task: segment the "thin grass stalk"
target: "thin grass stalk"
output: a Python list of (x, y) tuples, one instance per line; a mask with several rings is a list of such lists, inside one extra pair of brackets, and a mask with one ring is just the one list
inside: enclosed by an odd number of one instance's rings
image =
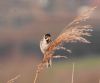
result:
[(9, 83), (13, 83), (18, 79), (22, 76), (21, 75), (17, 75), (17, 76), (13, 78), (6, 82)]
[(71, 64), (73, 65), (72, 70), (72, 74), (71, 83), (74, 83), (74, 79), (75, 67), (75, 63)]
[(40, 72), (36, 72), (35, 78), (33, 83), (36, 83), (39, 73)]

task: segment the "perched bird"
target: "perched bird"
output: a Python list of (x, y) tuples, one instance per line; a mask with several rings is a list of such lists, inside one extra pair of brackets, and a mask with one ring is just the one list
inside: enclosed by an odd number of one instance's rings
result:
[[(40, 48), (42, 53), (45, 54), (45, 53), (52, 41), (51, 39), (51, 35), (48, 33), (46, 34), (45, 34), (40, 42)], [(46, 64), (47, 67), (50, 67), (51, 65), (51, 59), (49, 59)]]

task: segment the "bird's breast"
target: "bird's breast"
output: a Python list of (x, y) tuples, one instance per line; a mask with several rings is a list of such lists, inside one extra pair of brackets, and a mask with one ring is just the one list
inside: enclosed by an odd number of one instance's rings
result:
[(47, 42), (43, 40), (41, 40), (40, 44), (40, 48), (43, 54), (44, 54), (47, 49), (49, 45), (48, 43), (47, 45)]

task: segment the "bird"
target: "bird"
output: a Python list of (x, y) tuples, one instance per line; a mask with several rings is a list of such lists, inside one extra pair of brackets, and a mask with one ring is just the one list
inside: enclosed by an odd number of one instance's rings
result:
[[(49, 33), (45, 33), (47, 34), (44, 34), (40, 42), (40, 48), (42, 53), (45, 54), (45, 53), (52, 41), (51, 38), (51, 34)], [(52, 62), (51, 59), (49, 59), (46, 64), (47, 68), (51, 66), (52, 63), (50, 62)]]

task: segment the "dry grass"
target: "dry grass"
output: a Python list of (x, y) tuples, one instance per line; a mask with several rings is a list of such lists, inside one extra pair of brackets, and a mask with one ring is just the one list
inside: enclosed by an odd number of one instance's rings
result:
[(17, 76), (13, 78), (6, 82), (9, 83), (14, 83), (19, 77), (20, 79), (20, 75), (17, 75)]
[[(91, 43), (89, 41), (84, 38), (84, 36), (91, 36), (90, 31), (91, 33), (92, 29), (91, 25), (85, 24), (85, 25), (81, 23), (87, 20), (90, 16), (93, 11), (94, 11), (96, 7), (93, 7), (91, 8), (85, 12), (81, 15), (77, 17), (70, 23), (69, 22), (69, 26), (68, 24), (61, 33), (50, 45), (46, 51), (44, 55), (44, 57), (41, 63), (37, 66), (36, 75), (34, 81), (34, 83), (36, 83), (36, 82), (38, 75), (41, 71), (42, 70), (43, 70), (48, 62), (48, 60), (53, 59), (54, 58), (53, 51), (57, 49), (57, 46), (62, 45), (63, 42), (70, 43), (68, 42), (73, 42), (71, 43), (79, 41), (80, 42), (87, 43)], [(74, 72), (74, 68), (73, 66), (72, 79), (72, 83), (73, 83)], [(74, 64), (73, 65), (74, 67)]]
[(74, 77), (75, 67), (75, 63), (73, 63), (72, 74), (72, 76), (71, 83), (74, 83)]

